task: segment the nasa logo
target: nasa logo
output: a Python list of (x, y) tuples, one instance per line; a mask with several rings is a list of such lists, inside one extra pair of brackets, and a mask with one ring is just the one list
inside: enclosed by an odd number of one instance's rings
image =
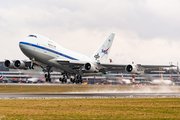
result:
[(108, 54), (108, 51), (102, 49), (102, 53), (107, 54)]
[(105, 50), (103, 49), (102, 48), (102, 53), (107, 54), (108, 54), (108, 52), (109, 48)]

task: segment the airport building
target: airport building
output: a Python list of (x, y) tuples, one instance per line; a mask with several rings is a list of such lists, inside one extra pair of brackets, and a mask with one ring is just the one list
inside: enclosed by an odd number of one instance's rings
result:
[(9, 71), (9, 69), (4, 67), (3, 62), (0, 62), (0, 71)]
[[(0, 62), (0, 72), (3, 73), (3, 81), (0, 81), (1, 82), (8, 83), (6, 82), (11, 82), (15, 83), (24, 82), (26, 83), (29, 78), (37, 77), (41, 79), (40, 82), (41, 82), (45, 81), (44, 77), (44, 73), (40, 68), (33, 70), (23, 70), (9, 69), (4, 67), (3, 62)], [(124, 72), (118, 71), (113, 71), (111, 72), (107, 72), (106, 74), (98, 76), (84, 77), (83, 78), (83, 82), (88, 82), (88, 84), (122, 84), (120, 81), (124, 78), (132, 81), (132, 74), (127, 74), (127, 72), (123, 71)], [(140, 75), (135, 75), (135, 84), (150, 84), (150, 82), (154, 79), (160, 79), (161, 75), (159, 72), (160, 71), (154, 71), (151, 69), (147, 69), (143, 72), (146, 74)], [(163, 79), (165, 80), (169, 79), (173, 81), (176, 85), (180, 85), (180, 81), (179, 76), (176, 69), (168, 69), (170, 70), (164, 69), (163, 72)], [(54, 81), (58, 81), (59, 77), (62, 77), (60, 73), (61, 72), (51, 72), (52, 82)]]

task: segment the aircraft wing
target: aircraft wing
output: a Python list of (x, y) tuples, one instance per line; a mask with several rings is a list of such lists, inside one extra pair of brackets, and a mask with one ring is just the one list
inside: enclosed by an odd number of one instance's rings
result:
[(123, 64), (119, 64), (109, 63), (101, 63), (99, 64), (102, 68), (99, 70), (104, 72), (107, 71), (124, 71), (127, 65)]
[[(97, 63), (98, 68), (100, 72), (115, 71), (121, 71), (125, 70), (126, 65), (114, 64), (106, 64), (108, 63), (104, 64)], [(62, 65), (67, 66), (74, 69), (79, 69), (83, 67), (86, 63), (89, 63), (86, 61), (81, 61), (71, 60), (57, 59), (57, 62)]]
[(57, 61), (59, 64), (68, 66), (74, 69), (78, 69), (82, 67), (83, 65), (84, 67), (84, 64), (88, 63), (84, 61), (71, 60), (57, 59)]
[(177, 66), (171, 65), (147, 65), (135, 64), (129, 65), (131, 64), (127, 65), (129, 64), (120, 64), (106, 63), (101, 63), (99, 64), (104, 67), (102, 69), (109, 71), (127, 71), (125, 70), (127, 66), (132, 66), (132, 70), (134, 67), (138, 70), (141, 71), (146, 68), (164, 68), (175, 67)]
[[(134, 69), (137, 69), (137, 71), (142, 71), (146, 68), (161, 68), (176, 67), (173, 65), (149, 65), (133, 64), (122, 64), (106, 63), (97, 63), (97, 65), (99, 72), (115, 71), (127, 71), (125, 70), (127, 66), (131, 66), (133, 70)], [(59, 64), (67, 66), (74, 69), (79, 69), (83, 67), (87, 62), (88, 61), (83, 61), (71, 60), (57, 59), (57, 61)]]
[(68, 64), (81, 65), (82, 66), (86, 63), (88, 62), (83, 61), (71, 60), (57, 59), (57, 62), (63, 65), (70, 65)]
[(136, 64), (139, 66), (143, 68), (164, 68), (173, 67), (177, 67), (174, 65), (146, 65)]

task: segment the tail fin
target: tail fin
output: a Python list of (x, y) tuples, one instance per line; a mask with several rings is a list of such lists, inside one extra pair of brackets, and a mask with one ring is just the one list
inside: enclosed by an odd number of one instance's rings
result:
[(1, 73), (0, 78), (0, 80), (3, 80), (3, 73)]
[(91, 60), (97, 62), (108, 62), (108, 55), (110, 51), (111, 47), (115, 34), (113, 33), (112, 32), (109, 36), (101, 45), (91, 57)]

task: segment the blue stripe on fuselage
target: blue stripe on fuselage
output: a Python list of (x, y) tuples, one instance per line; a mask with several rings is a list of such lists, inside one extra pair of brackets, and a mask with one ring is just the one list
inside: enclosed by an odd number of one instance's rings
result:
[(22, 44), (31, 46), (45, 50), (51, 52), (55, 54), (57, 54), (61, 56), (65, 57), (72, 60), (78, 60), (78, 59), (71, 57), (62, 53), (60, 53), (56, 51), (52, 50), (48, 48), (37, 45), (25, 42), (21, 42), (18, 44)]

